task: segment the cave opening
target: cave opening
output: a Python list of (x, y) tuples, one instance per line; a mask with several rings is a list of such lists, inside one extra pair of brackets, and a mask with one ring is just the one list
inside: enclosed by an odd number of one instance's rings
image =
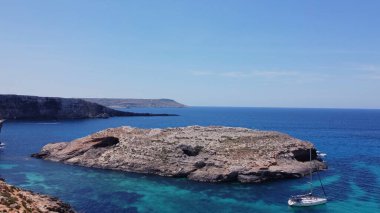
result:
[(119, 144), (119, 139), (115, 137), (103, 137), (101, 138), (97, 138), (92, 140), (91, 142), (98, 142), (92, 146), (95, 148), (99, 148), (111, 146), (116, 145), (118, 142)]
[[(298, 149), (293, 151), (292, 152), (294, 156), (294, 157), (297, 161), (304, 162), (310, 161), (310, 149)], [(317, 153), (315, 148), (311, 149), (311, 160), (313, 160), (317, 159)]]

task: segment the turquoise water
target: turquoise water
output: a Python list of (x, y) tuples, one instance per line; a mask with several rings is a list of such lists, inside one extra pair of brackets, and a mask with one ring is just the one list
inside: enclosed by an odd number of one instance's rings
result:
[[(380, 212), (380, 110), (299, 109), (243, 108), (227, 108), (195, 107), (179, 109), (133, 109), (133, 111), (175, 113), (181, 115), (176, 117), (134, 117), (50, 122), (20, 121), (6, 123), (0, 136), (0, 140), (6, 144), (6, 148), (0, 151), (0, 175), (10, 183), (31, 190), (55, 196), (69, 203), (79, 212), (372, 212)], [(188, 180), (86, 168), (61, 164), (30, 158), (29, 155), (38, 151), (44, 145), (51, 142), (67, 141), (84, 136), (105, 128), (122, 126), (121, 125), (149, 128), (195, 125), (216, 125), (239, 126), (257, 129), (282, 131), (296, 137), (313, 142), (318, 149), (328, 154), (326, 159), (329, 165), (329, 170), (320, 173), (329, 199), (326, 205), (304, 208), (291, 208), (287, 206), (287, 200), (290, 195), (303, 193), (308, 189), (307, 178), (277, 181), (261, 184), (212, 184), (193, 182)], [(318, 182), (313, 183), (318, 188)], [(322, 192), (317, 188), (317, 194)]]

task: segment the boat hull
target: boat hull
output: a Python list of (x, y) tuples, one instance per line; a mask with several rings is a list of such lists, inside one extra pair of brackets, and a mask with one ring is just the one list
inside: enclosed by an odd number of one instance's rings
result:
[(314, 197), (311, 197), (307, 198), (303, 198), (298, 200), (292, 199), (292, 198), (288, 200), (289, 207), (290, 206), (298, 206), (300, 207), (313, 206), (325, 204), (327, 201), (327, 199), (326, 198)]

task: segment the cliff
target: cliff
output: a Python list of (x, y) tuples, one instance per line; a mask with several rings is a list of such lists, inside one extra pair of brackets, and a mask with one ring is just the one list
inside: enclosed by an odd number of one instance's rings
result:
[(105, 106), (114, 108), (118, 108), (145, 107), (175, 107), (173, 108), (187, 107), (183, 104), (182, 104), (170, 99), (122, 99), (102, 98), (85, 98), (84, 100), (95, 103)]
[(43, 97), (14, 95), (0, 95), (0, 118), (5, 119), (68, 119), (91, 118), (104, 118), (116, 116), (164, 116), (168, 114), (159, 114), (139, 113), (125, 112), (112, 109), (104, 106), (79, 99), (69, 98)]
[(251, 182), (259, 182), (276, 179), (301, 177), (308, 174), (310, 166), (309, 157), (309, 150), (312, 150), (313, 167), (314, 171), (326, 168), (324, 163), (316, 160), (316, 150), (311, 143), (299, 140), (278, 132), (266, 131), (258, 131), (244, 128), (222, 127), (206, 127), (194, 126), (178, 128), (156, 129), (142, 129), (125, 126), (117, 128), (107, 129), (74, 141), (48, 144), (42, 148), (41, 152), (31, 156), (48, 160), (91, 167), (141, 173), (147, 173), (173, 177), (186, 177), (192, 180), (210, 182), (224, 182), (228, 181)]
[(43, 195), (24, 190), (7, 184), (0, 178), (0, 212), (22, 212), (45, 213), (74, 213), (74, 211), (69, 205), (62, 202), (55, 198), (45, 195)]

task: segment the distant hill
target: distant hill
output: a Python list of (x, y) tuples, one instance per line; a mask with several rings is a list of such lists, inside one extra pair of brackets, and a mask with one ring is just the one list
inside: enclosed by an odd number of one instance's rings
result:
[(124, 99), (102, 98), (85, 98), (82, 100), (84, 100), (95, 103), (105, 106), (113, 108), (130, 108), (134, 107), (138, 108), (145, 107), (154, 107), (159, 108), (170, 107), (174, 107), (178, 108), (183, 107), (187, 107), (183, 104), (182, 104), (170, 99)]
[(106, 107), (96, 103), (94, 103), (80, 99), (70, 98), (44, 97), (17, 95), (0, 95), (0, 119), (67, 119), (90, 118), (105, 118), (117, 116), (167, 116), (168, 114), (135, 113), (120, 111)]

